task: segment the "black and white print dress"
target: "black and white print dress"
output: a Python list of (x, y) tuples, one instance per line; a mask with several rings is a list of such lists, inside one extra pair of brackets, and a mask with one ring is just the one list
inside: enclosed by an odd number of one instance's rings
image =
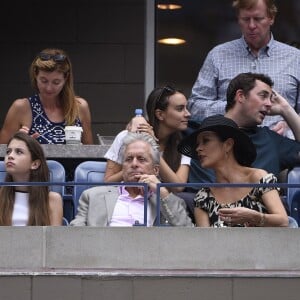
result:
[[(227, 227), (226, 222), (219, 220), (218, 213), (217, 213), (220, 208), (227, 208), (244, 207), (258, 211), (258, 212), (267, 213), (267, 209), (262, 202), (262, 195), (270, 191), (279, 188), (273, 187), (267, 187), (264, 186), (260, 187), (254, 187), (246, 196), (239, 200), (235, 202), (227, 204), (219, 204), (211, 193), (210, 188), (206, 187), (200, 189), (196, 195), (195, 200), (195, 207), (201, 208), (208, 213), (211, 228), (212, 227)], [(276, 183), (277, 179), (271, 172), (260, 179), (259, 183), (267, 184), (268, 183)], [(238, 224), (234, 227), (245, 227), (246, 225), (242, 224)]]

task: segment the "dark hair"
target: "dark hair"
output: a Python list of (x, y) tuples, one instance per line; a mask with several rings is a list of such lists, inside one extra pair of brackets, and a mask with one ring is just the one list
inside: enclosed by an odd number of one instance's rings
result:
[(256, 80), (262, 81), (263, 82), (271, 87), (273, 86), (273, 82), (270, 77), (264, 74), (252, 73), (240, 73), (240, 74), (233, 78), (230, 82), (227, 89), (227, 103), (225, 109), (226, 112), (230, 109), (235, 105), (235, 100), (236, 92), (241, 89), (246, 97), (250, 91), (256, 86)]
[[(159, 128), (160, 124), (160, 120), (157, 118), (155, 113), (156, 109), (160, 109), (160, 110), (164, 111), (168, 108), (169, 104), (169, 97), (177, 93), (183, 93), (179, 90), (175, 89), (172, 85), (165, 85), (167, 86), (155, 88), (149, 95), (147, 99), (146, 105), (146, 109), (148, 117), (149, 123), (153, 128), (154, 134), (157, 135)], [(176, 172), (180, 164), (181, 155), (178, 151), (174, 151), (177, 147), (182, 138), (181, 132), (177, 131), (170, 135), (164, 149), (163, 156), (164, 159), (173, 171)]]
[[(257, 4), (258, 0), (234, 0), (232, 4), (232, 6), (237, 12), (237, 13), (242, 9), (250, 9), (254, 7)], [(264, 0), (265, 3), (267, 8), (267, 13), (269, 17), (274, 18), (276, 15), (278, 10), (275, 4), (275, 1), (273, 0)]]
[[(251, 163), (249, 163), (249, 157), (246, 155), (244, 150), (239, 143), (239, 142), (236, 137), (223, 131), (215, 131), (215, 133), (221, 142), (224, 143), (227, 139), (231, 138), (234, 140), (233, 149), (233, 153), (236, 160), (240, 165), (244, 166), (251, 167)], [(255, 146), (252, 147), (255, 148)]]
[(180, 143), (178, 147), (178, 151), (183, 154), (192, 158), (198, 159), (197, 146), (198, 144), (197, 139), (200, 132), (209, 131), (215, 132), (221, 142), (225, 142), (228, 138), (232, 138), (234, 140), (233, 151), (235, 158), (240, 165), (247, 166), (251, 166), (254, 161), (256, 157), (256, 150), (255, 146), (248, 135), (241, 130), (240, 130), (238, 126), (233, 120), (222, 115), (216, 114), (203, 119), (197, 130), (192, 133), (184, 138)]
[[(34, 225), (43, 226), (50, 225), (49, 202), (49, 186), (28, 186), (29, 198), (29, 216), (28, 225)], [(7, 145), (9, 146), (10, 142), (15, 139), (22, 141), (26, 144), (31, 155), (32, 161), (39, 160), (40, 164), (38, 168), (30, 170), (30, 175), (29, 182), (49, 182), (49, 170), (43, 150), (39, 142), (27, 134), (22, 132), (17, 132), (12, 136)], [(3, 186), (0, 191), (0, 225), (11, 225), (15, 198), (15, 188), (12, 186)], [(11, 175), (7, 173), (5, 180), (5, 182), (13, 182), (13, 179)]]

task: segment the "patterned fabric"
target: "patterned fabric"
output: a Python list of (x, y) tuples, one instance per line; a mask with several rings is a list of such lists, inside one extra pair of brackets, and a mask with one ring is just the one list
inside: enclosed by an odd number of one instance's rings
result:
[[(32, 125), (30, 129), (29, 134), (31, 135), (36, 132), (38, 132), (40, 136), (37, 139), (40, 144), (65, 144), (65, 134), (64, 129), (66, 125), (65, 122), (56, 123), (49, 120), (44, 110), (39, 97), (37, 94), (28, 98), (29, 102), (31, 106), (32, 114)], [(74, 126), (82, 126), (80, 121), (77, 117)]]
[[(243, 37), (217, 46), (209, 52), (199, 73), (196, 81), (193, 87), (191, 96), (188, 102), (188, 108), (194, 118), (202, 119), (214, 114), (225, 114), (226, 92), (230, 80), (240, 73), (247, 72), (263, 73), (269, 75), (274, 82), (274, 89), (287, 99), (291, 105), (300, 113), (300, 95), (299, 91), (300, 85), (300, 50), (296, 48), (274, 40), (273, 36), (266, 47), (260, 50), (257, 57), (252, 53)], [(270, 126), (282, 119), (280, 116), (266, 116), (263, 125)]]
[[(244, 207), (255, 210), (259, 212), (267, 213), (267, 209), (262, 202), (262, 195), (272, 190), (277, 189), (276, 187), (254, 187), (245, 197), (235, 202), (226, 204), (219, 204), (214, 197), (211, 192), (209, 188), (201, 188), (196, 195), (195, 200), (195, 206), (202, 209), (208, 213), (209, 218), (211, 227), (227, 227), (226, 223), (218, 219), (218, 215), (217, 213), (220, 208), (225, 208)], [(277, 183), (277, 178), (271, 173), (270, 173), (260, 179), (259, 183), (265, 184), (270, 183)], [(235, 227), (245, 227), (244, 223), (243, 224), (235, 225)]]

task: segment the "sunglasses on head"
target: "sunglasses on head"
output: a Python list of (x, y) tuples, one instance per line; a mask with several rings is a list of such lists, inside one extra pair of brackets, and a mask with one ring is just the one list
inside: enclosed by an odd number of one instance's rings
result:
[(176, 91), (173, 87), (169, 86), (164, 86), (162, 89), (155, 102), (158, 103), (160, 102), (158, 101), (160, 101), (162, 97), (165, 92), (172, 93), (174, 93)]
[(43, 61), (53, 60), (53, 61), (57, 62), (61, 62), (65, 61), (66, 57), (65, 55), (61, 54), (49, 54), (41, 52), (42, 53), (39, 53), (38, 57)]

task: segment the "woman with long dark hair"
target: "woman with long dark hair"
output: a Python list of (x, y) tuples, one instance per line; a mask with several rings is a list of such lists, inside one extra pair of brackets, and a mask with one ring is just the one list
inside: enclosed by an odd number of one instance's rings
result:
[[(148, 97), (146, 107), (149, 123), (141, 123), (138, 128), (138, 132), (144, 132), (153, 135), (157, 141), (161, 152), (160, 167), (160, 171), (159, 175), (162, 181), (172, 183), (186, 183), (188, 178), (190, 158), (182, 155), (177, 151), (177, 146), (182, 138), (182, 131), (187, 129), (190, 114), (187, 108), (187, 100), (183, 93), (170, 86), (154, 88)], [(128, 131), (124, 130), (117, 135), (111, 147), (106, 154), (107, 161), (107, 165), (105, 177), (105, 182), (113, 182), (122, 181), (121, 163), (118, 157), (120, 148), (122, 144), (122, 140)], [(172, 190), (181, 191), (185, 187), (177, 187)], [(130, 130), (130, 122), (127, 130)]]
[[(204, 119), (198, 129), (190, 135), (184, 138), (179, 145), (178, 149), (180, 153), (199, 160), (201, 167), (214, 170), (217, 182), (225, 186), (202, 187), (195, 196), (195, 207), (194, 214), (197, 226), (204, 227), (217, 227), (236, 226), (240, 227), (257, 226), (263, 227), (267, 226), (288, 226), (288, 217), (280, 198), (277, 188), (273, 186), (264, 186), (264, 184), (269, 184), (276, 183), (277, 179), (273, 174), (261, 169), (251, 167), (256, 157), (256, 149), (249, 136), (242, 131), (233, 120), (220, 115), (214, 115)], [(236, 186), (233, 184), (261, 184), (261, 186)]]

